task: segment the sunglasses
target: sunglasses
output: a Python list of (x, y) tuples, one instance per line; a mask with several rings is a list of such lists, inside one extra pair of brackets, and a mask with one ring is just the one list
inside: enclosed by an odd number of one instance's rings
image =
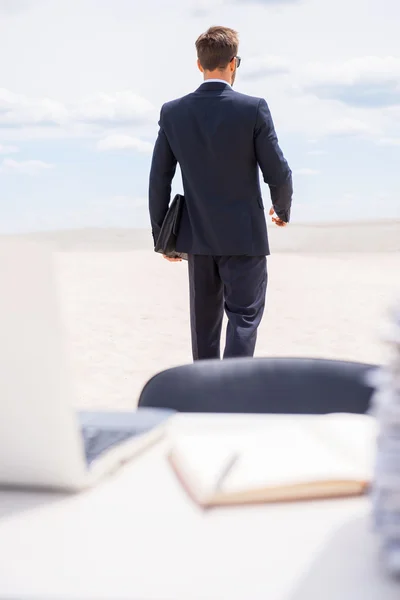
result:
[(236, 68), (239, 68), (242, 60), (240, 56), (235, 56), (233, 57), (232, 57), (231, 61), (235, 59), (236, 59)]

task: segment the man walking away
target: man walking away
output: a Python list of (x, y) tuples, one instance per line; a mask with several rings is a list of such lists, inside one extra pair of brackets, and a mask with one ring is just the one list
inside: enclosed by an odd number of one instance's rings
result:
[(178, 162), (181, 170), (185, 199), (177, 242), (176, 251), (189, 254), (190, 304), (193, 360), (220, 358), (220, 342), (224, 308), (228, 318), (228, 325), (224, 358), (254, 356), (258, 328), (264, 312), (267, 281), (266, 257), (269, 253), (266, 222), (259, 178), (259, 166), (270, 191), (272, 206), (270, 212), (276, 225), (283, 228), (289, 221), (292, 198), (291, 171), (280, 149), (269, 109), (265, 100), (238, 93), (232, 88), (241, 60), (238, 55), (238, 34), (230, 28), (212, 27), (196, 40), (198, 67), (204, 76), (204, 82), (196, 91), (164, 105), (161, 110), (158, 138), (155, 145), (150, 175), (149, 206), (153, 237), (156, 241), (170, 202), (172, 181)]

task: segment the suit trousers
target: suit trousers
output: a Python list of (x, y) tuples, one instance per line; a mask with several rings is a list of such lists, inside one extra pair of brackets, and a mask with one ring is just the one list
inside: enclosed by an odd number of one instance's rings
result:
[(267, 268), (265, 256), (223, 256), (189, 255), (190, 310), (193, 360), (220, 359), (220, 346), (223, 317), (225, 309), (228, 320), (224, 358), (243, 357), (253, 357), (257, 338), (257, 331), (264, 312), (267, 283)]

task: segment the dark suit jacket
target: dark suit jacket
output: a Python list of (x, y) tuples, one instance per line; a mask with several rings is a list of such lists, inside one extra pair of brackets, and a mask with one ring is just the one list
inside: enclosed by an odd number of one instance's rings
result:
[(257, 256), (269, 254), (266, 223), (259, 179), (259, 166), (270, 189), (272, 203), (278, 216), (285, 221), (289, 222), (292, 193), (291, 171), (280, 149), (269, 109), (265, 100), (238, 93), (229, 86), (218, 82), (203, 83), (198, 90), (184, 97), (165, 104), (161, 110), (159, 135), (155, 145), (150, 175), (149, 196), (149, 207), (153, 236), (156, 241), (170, 202), (172, 181), (178, 162), (181, 169), (185, 199), (185, 203), (176, 247), (177, 251), (191, 254), (214, 255), (244, 255)]

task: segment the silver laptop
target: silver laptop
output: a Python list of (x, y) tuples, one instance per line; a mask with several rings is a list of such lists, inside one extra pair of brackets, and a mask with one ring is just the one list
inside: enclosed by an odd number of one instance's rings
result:
[(164, 431), (164, 424), (173, 411), (146, 409), (139, 409), (130, 413), (108, 413), (86, 412), (78, 414), (74, 409), (74, 393), (64, 345), (64, 335), (53, 262), (53, 256), (46, 246), (10, 241), (3, 238), (0, 242), (0, 485), (77, 490), (90, 486), (102, 476), (112, 471), (139, 451), (158, 440)]

